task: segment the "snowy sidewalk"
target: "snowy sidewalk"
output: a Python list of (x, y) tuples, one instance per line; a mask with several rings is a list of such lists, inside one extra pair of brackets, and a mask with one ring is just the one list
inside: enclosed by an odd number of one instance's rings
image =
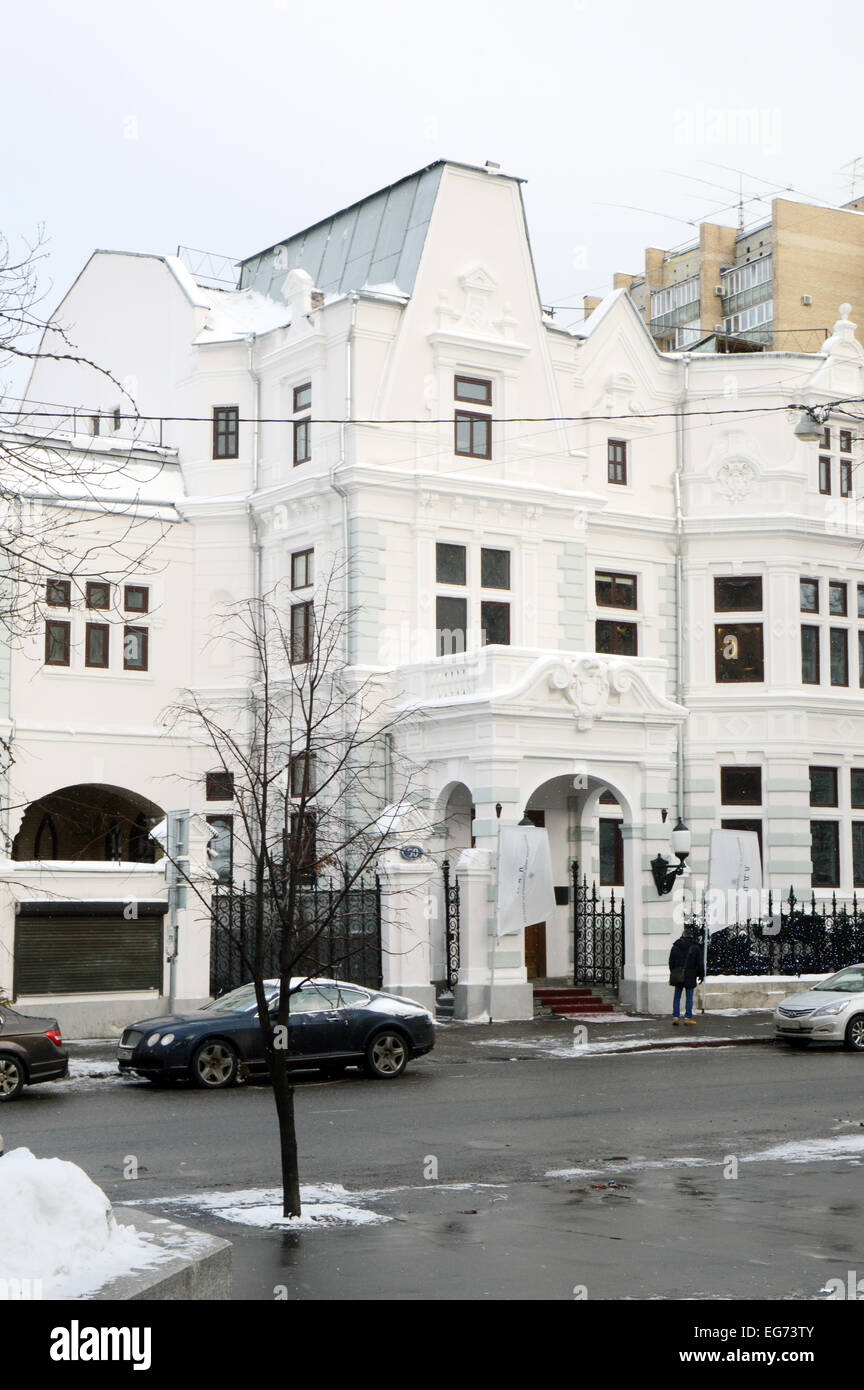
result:
[(695, 1026), (673, 1026), (671, 1018), (632, 1016), (619, 1013), (595, 1016), (543, 1017), (523, 1022), (497, 1023), (447, 1023), (439, 1026), (433, 1058), (440, 1060), (453, 1051), (467, 1059), (490, 1060), (503, 1049), (558, 1058), (690, 1048), (721, 1047), (769, 1044), (773, 1042), (773, 1023), (771, 1010), (745, 1011), (732, 1010), (696, 1016)]

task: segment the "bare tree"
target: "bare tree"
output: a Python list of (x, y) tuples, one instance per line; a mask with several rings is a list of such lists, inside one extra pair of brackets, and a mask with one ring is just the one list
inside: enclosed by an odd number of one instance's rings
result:
[[(394, 767), (393, 736), (412, 714), (391, 712), (390, 695), (375, 678), (357, 678), (346, 660), (346, 635), (351, 618), (340, 601), (342, 568), (337, 564), (316, 591), (315, 603), (292, 604), (279, 587), (261, 600), (234, 606), (226, 624), (250, 669), (249, 693), (237, 699), (204, 700), (189, 691), (173, 713), (184, 729), (196, 729), (214, 765), (232, 779), (235, 814), (235, 859), (248, 873), (251, 886), (243, 936), (232, 919), (227, 925), (254, 986), (279, 1123), (284, 1215), (297, 1217), (301, 1209), (290, 1048), (291, 999), (312, 977), (335, 972), (350, 979), (359, 943), (342, 930), (355, 896), (385, 849), (394, 843), (395, 806), (422, 798), (419, 770), (402, 754)], [(280, 983), (276, 1010), (264, 982), (273, 977), (274, 964)]]

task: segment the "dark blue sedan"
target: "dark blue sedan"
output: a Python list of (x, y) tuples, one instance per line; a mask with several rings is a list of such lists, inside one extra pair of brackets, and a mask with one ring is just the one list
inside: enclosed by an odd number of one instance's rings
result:
[[(409, 1060), (427, 1053), (434, 1045), (434, 1021), (429, 1011), (413, 1001), (347, 983), (320, 979), (292, 982), (289, 1021), (285, 1042), (291, 1069), (317, 1068), (334, 1077), (351, 1065), (361, 1065), (371, 1077), (391, 1080), (403, 1072)], [(125, 1029), (117, 1049), (120, 1073), (130, 1073), (157, 1082), (187, 1078), (204, 1089), (222, 1089), (246, 1076), (267, 1075), (268, 1069), (253, 984), (249, 983), (194, 1011), (143, 1020)], [(273, 1023), (279, 998), (279, 980), (264, 982)]]

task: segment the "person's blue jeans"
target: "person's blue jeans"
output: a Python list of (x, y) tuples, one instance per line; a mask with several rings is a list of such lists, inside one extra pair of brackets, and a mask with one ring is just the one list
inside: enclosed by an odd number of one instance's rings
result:
[(684, 986), (677, 986), (674, 988), (673, 1011), (673, 1017), (677, 1019), (680, 1017), (680, 1005), (682, 992), (686, 994), (685, 1005), (685, 1019), (692, 1019), (694, 987), (685, 988)]

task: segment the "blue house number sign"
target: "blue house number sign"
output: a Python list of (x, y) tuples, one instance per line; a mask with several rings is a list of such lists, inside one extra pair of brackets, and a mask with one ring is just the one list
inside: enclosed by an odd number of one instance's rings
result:
[(415, 861), (421, 858), (423, 854), (423, 850), (421, 846), (417, 845), (405, 845), (400, 850), (400, 854), (403, 860), (411, 861)]

